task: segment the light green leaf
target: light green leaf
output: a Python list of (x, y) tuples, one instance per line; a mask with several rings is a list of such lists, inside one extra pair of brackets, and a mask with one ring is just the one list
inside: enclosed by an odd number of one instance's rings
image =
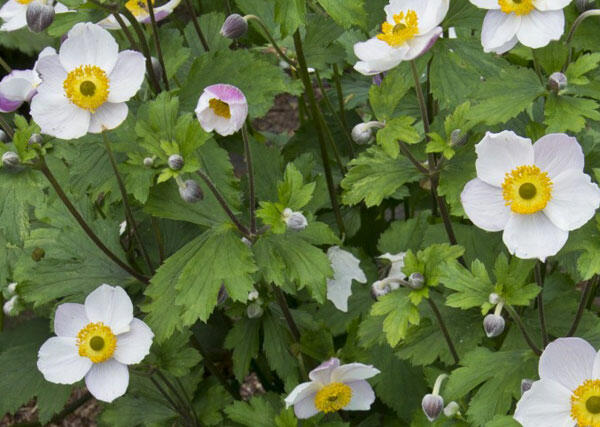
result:
[(386, 122), (385, 127), (377, 132), (377, 142), (388, 155), (394, 159), (398, 157), (399, 151), (398, 141), (410, 144), (415, 144), (421, 141), (423, 138), (414, 127), (415, 119), (407, 116), (401, 116)]
[(225, 348), (233, 350), (234, 375), (241, 383), (249, 372), (250, 364), (251, 360), (258, 356), (259, 345), (260, 319), (242, 319), (234, 323), (225, 340)]
[(397, 345), (399, 341), (405, 338), (410, 325), (418, 325), (420, 322), (420, 316), (418, 308), (412, 303), (409, 297), (410, 292), (406, 289), (400, 288), (380, 298), (377, 302), (373, 304), (370, 314), (373, 316), (385, 316), (383, 323), (383, 331), (389, 344), (393, 347)]
[(318, 2), (337, 24), (347, 29), (354, 25), (366, 30), (367, 30), (367, 17), (366, 12), (364, 9), (364, 0), (347, 0), (342, 3), (336, 0), (318, 0)]
[(586, 126), (586, 119), (596, 120), (600, 120), (600, 113), (598, 110), (599, 104), (595, 100), (589, 99), (578, 98), (567, 96), (559, 96), (555, 94), (550, 94), (547, 100), (544, 113), (545, 117), (544, 123), (548, 126), (546, 133), (554, 133), (571, 131), (576, 133), (581, 131)]

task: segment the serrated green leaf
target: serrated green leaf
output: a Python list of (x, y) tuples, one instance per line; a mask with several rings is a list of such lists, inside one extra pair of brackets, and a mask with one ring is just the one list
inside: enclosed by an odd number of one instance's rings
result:
[(393, 347), (397, 345), (399, 341), (406, 337), (410, 325), (418, 325), (420, 321), (420, 316), (418, 308), (412, 303), (409, 297), (409, 291), (403, 288), (400, 288), (380, 298), (372, 307), (371, 312), (371, 316), (385, 316), (383, 323), (383, 331), (389, 344)]
[(599, 104), (595, 100), (589, 99), (578, 98), (567, 96), (559, 96), (554, 94), (550, 94), (547, 100), (544, 113), (545, 117), (544, 123), (548, 126), (546, 133), (554, 133), (571, 131), (576, 133), (581, 131), (586, 125), (586, 119), (596, 120), (600, 120), (600, 113), (598, 110)]
[(253, 358), (257, 357), (259, 349), (259, 335), (261, 323), (259, 319), (243, 319), (235, 323), (229, 332), (225, 340), (225, 347), (229, 349), (233, 350), (234, 374), (238, 381), (242, 382), (249, 372), (250, 363)]
[(415, 144), (419, 142), (423, 139), (414, 127), (415, 119), (407, 116), (401, 116), (386, 122), (385, 127), (377, 132), (377, 142), (388, 155), (394, 159), (398, 157), (399, 151), (398, 141), (410, 144)]

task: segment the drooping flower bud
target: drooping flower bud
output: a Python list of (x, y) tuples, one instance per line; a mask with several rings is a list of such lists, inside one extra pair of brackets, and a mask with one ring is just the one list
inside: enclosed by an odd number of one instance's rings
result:
[(410, 288), (417, 290), (423, 288), (425, 284), (425, 278), (422, 273), (415, 272), (410, 275), (408, 279), (408, 283)]
[(168, 157), (168, 165), (170, 169), (174, 171), (178, 171), (182, 169), (184, 165), (184, 160), (182, 156), (178, 154), (174, 154)]
[(457, 402), (453, 401), (451, 401), (444, 409), (443, 411), (445, 416), (450, 418), (454, 416), (460, 412), (460, 407)]
[(442, 397), (438, 395), (430, 394), (426, 394), (422, 400), (422, 409), (428, 420), (432, 422), (436, 420), (439, 416), (444, 408), (444, 401)]
[(556, 93), (566, 88), (568, 83), (566, 75), (560, 72), (555, 72), (550, 75), (548, 82), (548, 85), (551, 90)]
[(594, 0), (576, 0), (575, 3), (578, 10), (581, 13), (594, 8)]
[(159, 60), (155, 57), (151, 55), (151, 64), (153, 72), (157, 80), (157, 81), (161, 81), (163, 78), (163, 70)]
[(306, 217), (300, 212), (296, 212), (286, 207), (283, 212), (282, 217), (288, 228), (289, 229), (294, 231), (298, 231), (302, 230), (307, 227), (308, 223)]
[(182, 199), (188, 203), (195, 203), (203, 199), (204, 196), (202, 190), (195, 180), (186, 180), (183, 185), (179, 187), (179, 192)]
[(225, 37), (232, 39), (236, 39), (242, 37), (247, 33), (248, 29), (248, 23), (246, 19), (242, 16), (235, 13), (228, 16), (225, 21), (220, 31), (220, 34)]
[(0, 129), (0, 142), (6, 142), (8, 140), (8, 136), (7, 135), (4, 131)]
[(145, 157), (143, 161), (143, 165), (148, 168), (152, 167), (154, 163), (154, 159), (151, 157)]
[(32, 32), (38, 33), (43, 31), (51, 25), (55, 16), (55, 11), (53, 6), (35, 1), (28, 4), (26, 15), (26, 21), (29, 28)]
[(28, 141), (28, 144), (31, 145), (38, 145), (42, 143), (43, 142), (43, 138), (40, 134), (36, 133), (33, 133), (35, 134), (32, 134)]
[(532, 386), (534, 381), (530, 379), (523, 379), (521, 382), (521, 394), (523, 394), (529, 390)]
[(3, 310), (5, 314), (5, 315), (10, 316), (13, 314), (13, 311), (18, 300), (18, 296), (17, 295), (13, 295), (3, 306)]
[(496, 337), (503, 333), (505, 326), (505, 321), (503, 317), (499, 315), (493, 314), (487, 314), (484, 319), (483, 324), (485, 332), (488, 338)]
[(362, 123), (357, 124), (353, 129), (351, 133), (352, 138), (355, 143), (361, 145), (365, 144), (369, 142), (373, 135), (373, 128), (383, 128), (384, 124), (375, 120), (370, 122)]
[(13, 171), (19, 167), (20, 163), (20, 159), (17, 153), (10, 151), (8, 151), (3, 154), (1, 159), (2, 161), (2, 166), (8, 170)]
[(247, 314), (248, 318), (252, 319), (260, 317), (263, 315), (264, 311), (261, 305), (257, 303), (252, 303), (247, 306)]
[(385, 280), (381, 280), (374, 282), (371, 287), (371, 293), (374, 299), (376, 300), (381, 297), (387, 294), (391, 291), (391, 289), (387, 284)]
[(13, 282), (9, 284), (7, 288), (9, 292), (9, 293), (14, 294), (16, 291), (16, 287), (17, 289), (18, 284), (17, 282)]

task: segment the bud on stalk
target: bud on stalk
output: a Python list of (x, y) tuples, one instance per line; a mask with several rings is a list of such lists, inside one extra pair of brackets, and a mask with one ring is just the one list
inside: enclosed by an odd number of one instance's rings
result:
[(176, 171), (181, 170), (185, 164), (184, 160), (182, 156), (178, 154), (174, 154), (168, 157), (168, 165), (171, 170)]
[(179, 192), (182, 199), (188, 203), (195, 203), (203, 199), (203, 193), (201, 189), (197, 183), (193, 180), (186, 180), (179, 188)]
[(220, 31), (221, 35), (227, 38), (234, 39), (240, 38), (246, 34), (248, 30), (248, 24), (246, 18), (238, 14), (235, 13), (228, 16), (225, 21)]
[(32, 32), (39, 33), (43, 31), (51, 25), (55, 16), (55, 11), (53, 6), (34, 1), (28, 4), (26, 12), (26, 21), (29, 28)]

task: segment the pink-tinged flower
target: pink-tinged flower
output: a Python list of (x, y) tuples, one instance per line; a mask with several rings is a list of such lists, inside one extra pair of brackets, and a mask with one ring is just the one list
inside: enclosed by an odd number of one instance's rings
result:
[(600, 189), (584, 171), (584, 155), (576, 139), (565, 134), (548, 134), (532, 145), (531, 140), (520, 137), (510, 130), (496, 134), (487, 133), (483, 140), (476, 145), (477, 159), (476, 163), (477, 177), (466, 184), (461, 196), (461, 202), (468, 217), (477, 226), (487, 231), (503, 231), (503, 240), (510, 253), (524, 259), (537, 258), (543, 261), (549, 256), (555, 255), (566, 243), (569, 231), (580, 228), (592, 218), (600, 205)]
[(382, 24), (381, 33), (367, 41), (354, 44), (354, 52), (360, 61), (356, 63), (354, 68), (363, 75), (375, 75), (394, 68), (402, 62), (415, 59), (429, 50), (442, 33), (442, 28), (438, 26), (443, 20), (448, 12), (450, 0), (392, 0), (384, 9), (386, 13), (386, 21)]
[(563, 9), (570, 4), (572, 0), (469, 0), (477, 7), (489, 10), (484, 19), (481, 35), (481, 41), (485, 52), (494, 52), (499, 54), (509, 51), (519, 42), (531, 48), (540, 48), (546, 46), (553, 40), (559, 40), (564, 32), (565, 19)]
[(208, 132), (215, 131), (221, 135), (225, 136), (233, 134), (241, 129), (248, 115), (248, 106), (247, 101), (242, 91), (234, 86), (226, 84), (215, 84), (205, 88), (203, 93), (200, 97), (195, 112), (200, 123), (203, 129)]
[(297, 417), (302, 419), (312, 417), (319, 412), (326, 413), (335, 412), (341, 410), (369, 410), (371, 405), (375, 400), (375, 395), (371, 386), (366, 380), (380, 373), (380, 371), (372, 366), (359, 363), (352, 363), (340, 366), (340, 359), (333, 358), (318, 366), (309, 373), (310, 381), (298, 385), (285, 399), (286, 407), (294, 406), (294, 411)]
[[(36, 2), (45, 5), (52, 5), (53, 1), (43, 0), (8, 0), (0, 9), (0, 17), (4, 22), (0, 27), (0, 31), (14, 31), (26, 27), (27, 23), (26, 17), (28, 6), (32, 3)], [(55, 13), (64, 13), (69, 11), (67, 7), (60, 3), (56, 3), (54, 6)]]
[(64, 139), (76, 139), (88, 133), (99, 133), (104, 130), (116, 128), (125, 120), (128, 114), (127, 101), (137, 93), (143, 83), (145, 72), (145, 59), (141, 53), (129, 50), (119, 52), (117, 43), (110, 33), (96, 24), (88, 23), (81, 23), (74, 26), (69, 32), (67, 38), (61, 46), (58, 54), (48, 56), (41, 59), (37, 67), (42, 79), (37, 95), (33, 99), (31, 105), (31, 115), (43, 133)]
[(149, 352), (154, 335), (150, 328), (142, 321), (133, 317), (133, 305), (127, 293), (120, 287), (114, 287), (104, 284), (88, 295), (84, 304), (67, 303), (59, 305), (56, 311), (54, 321), (54, 331), (57, 336), (48, 339), (39, 350), (37, 366), (47, 381), (60, 384), (72, 384), (84, 378), (87, 388), (94, 397), (105, 402), (110, 402), (126, 393), (129, 381), (128, 365), (140, 363)]
[(539, 363), (539, 380), (534, 382), (529, 390), (524, 393), (517, 405), (514, 417), (524, 427), (548, 427), (557, 426), (566, 427), (585, 426), (595, 427), (600, 425), (600, 354), (586, 341), (580, 338), (571, 337), (569, 338), (560, 338), (549, 344), (541, 355)]
[[(143, 1), (139, 0), (128, 0), (125, 4), (125, 6), (135, 17), (138, 22), (145, 23), (151, 23), (148, 4), (148, 0)], [(174, 9), (181, 3), (181, 0), (171, 0), (161, 6), (153, 8), (156, 22), (158, 22), (164, 19), (173, 13)], [(113, 15), (109, 15), (104, 19), (98, 22), (98, 25), (109, 30), (116, 30), (121, 28), (119, 24)], [(123, 21), (127, 27), (131, 25), (125, 16), (121, 14)], [(156, 2), (152, 0), (152, 6)]]

